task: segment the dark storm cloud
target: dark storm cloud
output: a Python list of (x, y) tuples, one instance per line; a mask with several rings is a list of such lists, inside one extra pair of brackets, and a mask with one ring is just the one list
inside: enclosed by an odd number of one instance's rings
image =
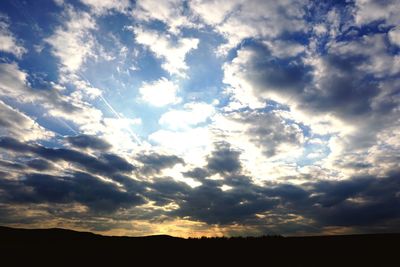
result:
[(33, 154), (50, 161), (56, 161), (63, 160), (68, 162), (77, 164), (82, 167), (92, 172), (107, 175), (111, 175), (120, 172), (131, 172), (136, 169), (134, 166), (121, 157), (109, 153), (101, 154), (98, 158), (80, 151), (62, 148), (49, 148), (38, 145), (32, 145), (20, 142), (18, 140), (8, 137), (2, 137), (0, 140), (0, 148), (2, 148), (16, 152)]
[[(174, 202), (180, 206), (177, 210), (167, 212), (168, 216), (176, 216), (204, 222), (211, 224), (253, 223), (263, 227), (263, 220), (256, 217), (257, 213), (268, 212), (269, 216), (279, 219), (282, 225), (287, 223), (292, 231), (303, 228), (301, 224), (297, 225), (284, 221), (288, 218), (287, 214), (313, 220), (313, 227), (321, 228), (334, 226), (367, 227), (376, 227), (380, 225), (388, 231), (396, 230), (395, 221), (400, 219), (400, 172), (393, 171), (388, 173), (387, 177), (381, 178), (371, 176), (363, 177), (351, 177), (347, 180), (339, 181), (319, 181), (300, 185), (288, 184), (275, 184), (268, 182), (263, 185), (256, 185), (250, 177), (241, 174), (225, 175), (223, 180), (209, 180), (200, 174), (202, 185), (192, 188), (180, 182), (169, 180), (156, 181), (151, 185), (152, 191), (148, 196), (162, 205)], [(232, 186), (230, 190), (221, 190), (222, 185)], [(193, 173), (202, 172), (206, 169), (198, 169)]]
[(210, 175), (208, 171), (206, 169), (197, 167), (189, 171), (183, 173), (183, 175), (187, 177), (194, 178), (201, 180)]
[(29, 167), (39, 171), (49, 170), (53, 168), (53, 165), (49, 162), (45, 160), (41, 159), (33, 159), (26, 162), (27, 167), (28, 165)]
[(240, 152), (233, 149), (229, 143), (225, 142), (214, 143), (215, 149), (207, 159), (208, 163), (206, 167), (211, 173), (233, 173), (241, 170), (242, 167), (239, 158)]
[(267, 185), (265, 189), (263, 189), (263, 192), (267, 195), (273, 197), (279, 197), (284, 202), (292, 202), (297, 203), (304, 200), (308, 199), (310, 193), (301, 187), (290, 184), (281, 184), (277, 185), (272, 185), (274, 186)]
[(0, 160), (0, 167), (3, 167), (8, 169), (21, 170), (25, 169), (26, 166), (17, 162), (12, 162), (8, 161)]
[[(155, 219), (162, 215), (166, 218), (186, 218), (211, 224), (224, 225), (235, 224), (251, 224), (263, 228), (266, 221), (257, 215), (267, 213), (271, 219), (293, 231), (305, 228), (300, 224), (293, 224), (292, 218), (299, 216), (305, 220), (312, 220), (313, 227), (320, 229), (333, 226), (338, 227), (345, 226), (354, 227), (377, 227), (381, 225), (387, 231), (396, 230), (396, 223), (400, 218), (400, 171), (389, 172), (385, 177), (380, 178), (372, 176), (354, 177), (341, 181), (319, 181), (306, 183), (299, 185), (268, 182), (264, 184), (255, 184), (251, 177), (243, 174), (239, 159), (241, 153), (233, 149), (229, 143), (224, 142), (215, 144), (215, 148), (207, 158), (207, 164), (202, 168), (197, 168), (183, 174), (200, 180), (201, 185), (193, 188), (182, 182), (166, 177), (156, 179), (152, 181), (139, 181), (124, 173), (132, 171), (132, 166), (120, 157), (110, 154), (102, 154), (97, 158), (74, 150), (46, 148), (42, 146), (26, 144), (11, 138), (0, 138), (0, 147), (9, 150), (26, 155), (30, 154), (41, 158), (15, 165), (3, 160), (0, 164), (9, 169), (19, 169), (26, 174), (18, 174), (18, 179), (9, 179), (7, 175), (0, 179), (0, 199), (2, 204), (64, 204), (79, 203), (89, 208), (88, 214), (74, 215), (79, 217), (100, 214), (112, 214), (121, 208), (132, 208), (151, 200), (157, 206), (163, 206), (173, 203), (177, 205), (177, 209), (153, 212), (143, 210), (140, 215), (149, 220)], [(49, 170), (48, 161), (64, 160), (85, 167), (87, 172), (67, 170), (62, 174), (44, 174), (29, 172), (29, 167), (38, 170)], [(99, 179), (94, 173), (107, 173), (112, 181), (118, 182), (121, 186)], [(218, 173), (224, 178), (216, 181), (206, 177)], [(224, 185), (232, 187), (222, 191)], [(68, 216), (60, 211), (58, 216)], [(170, 160), (169, 164), (174, 164), (177, 160)], [(105, 163), (114, 167), (104, 167)], [(147, 163), (153, 162), (146, 158)]]
[(134, 192), (125, 192), (119, 189), (116, 185), (105, 182), (89, 174), (81, 172), (75, 172), (62, 176), (58, 176), (39, 174), (34, 173), (25, 175), (21, 181), (1, 180), (0, 187), (6, 191), (1, 196), (2, 202), (15, 203), (80, 203), (88, 207), (95, 212), (113, 212), (119, 208), (130, 207), (144, 203), (144, 199)]
[(69, 143), (73, 146), (77, 148), (89, 148), (97, 150), (101, 150), (102, 151), (107, 150), (112, 147), (111, 146), (110, 144), (98, 137), (89, 135), (81, 134), (83, 135), (70, 136), (66, 138)]
[(25, 170), (29, 168), (40, 171), (44, 171), (53, 169), (54, 165), (49, 162), (45, 160), (41, 159), (32, 159), (26, 160), (24, 159), (19, 162), (17, 162), (18, 160), (17, 159), (13, 159), (13, 161), (8, 161), (0, 160), (0, 166), (5, 167), (3, 168), (9, 169), (10, 173), (16, 170)]
[(286, 212), (290, 212), (314, 220), (315, 226), (320, 227), (332, 226), (367, 227), (382, 226), (382, 230), (386, 227), (388, 231), (398, 231), (394, 222), (400, 219), (400, 171), (394, 171), (389, 173), (386, 177), (380, 178), (371, 176), (363, 177), (353, 177), (347, 180), (339, 181), (320, 181), (299, 186), (282, 184), (275, 186), (266, 186), (264, 193), (270, 196), (276, 196), (280, 198), (281, 204), (285, 209)]
[(17, 152), (30, 152), (30, 146), (25, 144), (21, 142), (16, 139), (9, 137), (0, 137), (0, 148), (1, 148)]
[(166, 205), (173, 202), (177, 202), (186, 198), (190, 194), (192, 189), (186, 184), (181, 182), (176, 181), (171, 178), (162, 178), (157, 180), (149, 186), (152, 190), (145, 193), (146, 196), (153, 201), (155, 201), (156, 205), (161, 206)]
[[(202, 221), (211, 224), (228, 224), (236, 222), (240, 223), (250, 218), (255, 218), (255, 213), (266, 211), (272, 208), (278, 202), (264, 194), (261, 187), (254, 184), (249, 176), (240, 174), (242, 167), (239, 160), (240, 152), (233, 149), (229, 143), (225, 142), (214, 143), (214, 149), (207, 158), (207, 164), (202, 168), (196, 168), (190, 171), (183, 173), (185, 176), (195, 178), (203, 183), (200, 186), (192, 188), (183, 183), (172, 180), (166, 180), (156, 181), (150, 186), (154, 190), (152, 193), (152, 199), (164, 204), (174, 202), (179, 205), (179, 209), (175, 210), (169, 214), (169, 216), (188, 217), (197, 221)], [(222, 180), (217, 180), (205, 179), (209, 176), (218, 173), (225, 178)], [(223, 184), (232, 187), (230, 190), (222, 191)]]
[(322, 182), (315, 185), (315, 192), (322, 193), (312, 198), (313, 202), (319, 204), (314, 211), (315, 218), (321, 223), (331, 225), (348, 226), (371, 225), (400, 218), (400, 171), (395, 171), (388, 174), (388, 176), (383, 178), (369, 177), (363, 177), (355, 178), (349, 181), (333, 182)]
[(151, 174), (156, 174), (160, 173), (162, 169), (172, 167), (177, 164), (179, 163), (184, 164), (184, 160), (174, 155), (165, 155), (154, 153), (150, 153), (152, 154), (145, 154), (139, 155), (135, 158), (140, 162), (144, 164), (144, 165), (140, 170), (140, 172), (146, 175)]
[[(179, 209), (172, 211), (170, 215), (181, 217), (188, 217), (193, 220), (205, 222), (209, 224), (223, 224), (240, 223), (246, 220), (254, 217), (256, 213), (263, 212), (271, 209), (277, 204), (276, 200), (269, 198), (261, 192), (259, 187), (250, 183), (244, 182), (244, 183), (239, 182), (230, 190), (224, 191), (220, 188), (225, 183), (221, 181), (208, 180), (204, 180), (201, 186), (184, 191), (180, 191), (175, 193), (169, 192), (168, 196), (175, 196), (175, 202), (179, 204)], [(231, 177), (225, 180), (235, 179)], [(173, 188), (171, 185), (169, 188)]]

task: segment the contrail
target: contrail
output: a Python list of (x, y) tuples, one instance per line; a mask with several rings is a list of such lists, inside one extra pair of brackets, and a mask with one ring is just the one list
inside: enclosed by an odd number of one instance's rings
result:
[[(117, 112), (115, 110), (108, 101), (104, 98), (102, 94), (100, 94), (100, 97), (106, 105), (118, 119), (127, 119), (123, 116), (122, 116)], [(127, 128), (128, 131), (138, 144), (140, 145), (142, 144), (141, 142), (134, 132), (128, 127)]]
[[(115, 116), (119, 119), (126, 119), (125, 117), (120, 115), (111, 105), (104, 97), (101, 93), (100, 96), (100, 97), (102, 100)], [(139, 145), (142, 145), (142, 143), (135, 133), (128, 127), (127, 129), (129, 133)], [(91, 84), (84, 74), (81, 72), (79, 72), (80, 76), (90, 84)]]
[(75, 134), (77, 135), (79, 133), (73, 129), (68, 123), (58, 117), (55, 117), (59, 122), (65, 126)]

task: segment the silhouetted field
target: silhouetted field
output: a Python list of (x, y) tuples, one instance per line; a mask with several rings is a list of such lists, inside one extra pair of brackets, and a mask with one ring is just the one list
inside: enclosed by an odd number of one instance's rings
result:
[(14, 265), (6, 266), (19, 266), (18, 263), (27, 262), (37, 262), (54, 264), (54, 266), (68, 262), (79, 267), (82, 259), (92, 264), (109, 262), (112, 266), (121, 261), (131, 266), (147, 266), (139, 263), (144, 261), (149, 264), (155, 263), (160, 261), (169, 266), (172, 264), (192, 266), (200, 263), (212, 266), (217, 263), (222, 266), (234, 264), (244, 266), (299, 266), (400, 266), (400, 257), (399, 248), (400, 234), (380, 234), (300, 237), (266, 236), (262, 237), (214, 238), (187, 239), (177, 238), (165, 235), (141, 237), (114, 237), (97, 235), (92, 233), (74, 231), (62, 229), (39, 229), (31, 230), (0, 227), (0, 254), (8, 260), (14, 261)]

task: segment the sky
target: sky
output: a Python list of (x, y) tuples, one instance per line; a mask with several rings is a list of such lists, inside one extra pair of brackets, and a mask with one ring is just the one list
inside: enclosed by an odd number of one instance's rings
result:
[(106, 234), (136, 236), (162, 234), (184, 237), (281, 234), (287, 235), (344, 234), (388, 232), (400, 232), (400, 0), (342, 0), (338, 1), (274, 0), (118, 0), (1, 0), (0, 6), (0, 225), (30, 228), (60, 227)]

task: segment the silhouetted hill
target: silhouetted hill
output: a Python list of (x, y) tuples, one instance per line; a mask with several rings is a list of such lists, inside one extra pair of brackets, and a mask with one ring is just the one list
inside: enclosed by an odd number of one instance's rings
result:
[(273, 236), (238, 238), (215, 238), (185, 239), (162, 235), (139, 237), (115, 237), (98, 235), (87, 232), (80, 232), (63, 229), (19, 229), (4, 227), (0, 227), (0, 252), (17, 262), (26, 260), (33, 261), (56, 263), (63, 259), (67, 261), (83, 256), (92, 263), (108, 261), (112, 263), (123, 261), (137, 265), (138, 260), (145, 261), (150, 264), (160, 260), (170, 264), (189, 265), (196, 263), (231, 263), (252, 266), (260, 261), (265, 266), (400, 266), (400, 262), (397, 258), (400, 234), (382, 234), (294, 237)]

